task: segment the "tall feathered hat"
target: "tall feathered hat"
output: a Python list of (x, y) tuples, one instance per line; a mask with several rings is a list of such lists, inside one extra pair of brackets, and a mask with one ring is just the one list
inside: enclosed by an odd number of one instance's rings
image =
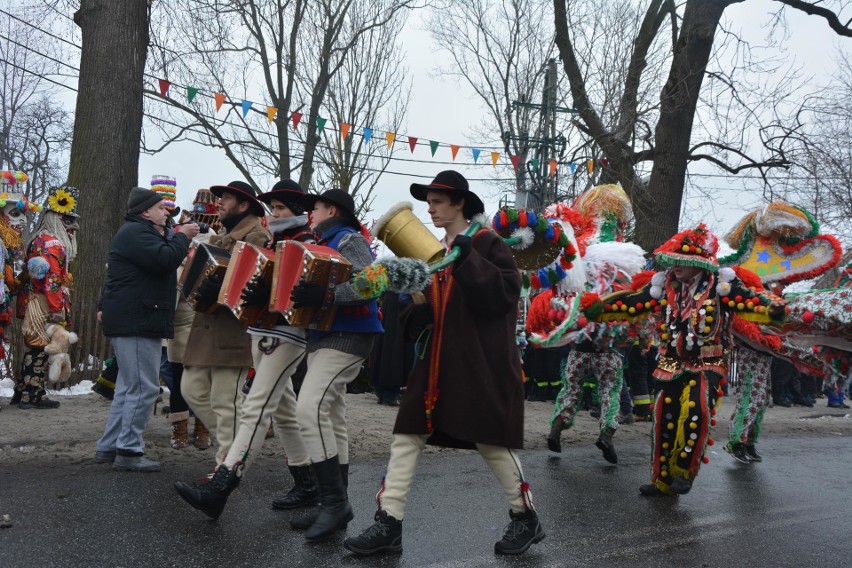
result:
[(163, 202), (171, 217), (175, 217), (180, 214), (180, 207), (176, 206), (176, 180), (170, 176), (156, 175), (151, 179), (151, 190), (160, 194), (163, 198)]
[(673, 266), (694, 266), (713, 272), (719, 272), (719, 264), (716, 256), (719, 246), (717, 237), (708, 229), (704, 223), (700, 223), (697, 227), (679, 232), (655, 250), (654, 254), (655, 262), (666, 269)]

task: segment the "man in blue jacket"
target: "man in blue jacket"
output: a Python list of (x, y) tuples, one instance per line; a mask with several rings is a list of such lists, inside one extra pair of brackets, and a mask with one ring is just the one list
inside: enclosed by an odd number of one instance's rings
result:
[(95, 461), (99, 463), (113, 463), (113, 469), (119, 471), (159, 471), (160, 464), (144, 456), (144, 443), (142, 437), (159, 390), (159, 369), (162, 339), (173, 337), (173, 320), (175, 308), (176, 270), (186, 256), (191, 239), (200, 231), (197, 224), (180, 225), (174, 233), (166, 228), (168, 213), (161, 194), (137, 186), (130, 191), (125, 222), (113, 239), (108, 256), (108, 273), (101, 300), (99, 317), (103, 324), (104, 334), (110, 338), (119, 364), (115, 393), (102, 437), (97, 443)]

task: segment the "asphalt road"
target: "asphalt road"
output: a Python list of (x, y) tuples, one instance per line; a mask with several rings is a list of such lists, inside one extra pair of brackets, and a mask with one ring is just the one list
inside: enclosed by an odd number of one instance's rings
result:
[[(560, 457), (545, 451), (522, 452), (523, 463), (547, 537), (522, 557), (506, 558), (493, 555), (493, 547), (509, 517), (499, 487), (476, 453), (444, 453), (422, 457), (403, 527), (403, 555), (362, 558), (353, 557), (341, 546), (343, 533), (325, 543), (309, 545), (286, 525), (292, 513), (272, 511), (270, 501), (290, 483), (270, 460), (256, 464), (232, 496), (222, 517), (215, 523), (182, 502), (172, 488), (174, 480), (196, 478), (203, 470), (169, 469), (153, 474), (118, 473), (103, 465), (50, 462), (0, 467), (0, 514), (11, 513), (15, 526), (0, 531), (0, 568), (20, 567), (295, 566), (435, 566), (458, 567), (503, 566), (568, 567), (572, 566), (827, 567), (852, 565), (852, 484), (852, 454), (849, 436), (825, 436), (817, 438), (766, 439), (761, 445), (763, 464), (738, 465), (716, 444), (690, 495), (674, 498), (643, 498), (636, 491), (647, 475), (647, 447), (641, 444), (619, 447), (619, 466), (606, 465), (596, 448), (568, 446)], [(349, 494), (357, 515), (348, 532), (353, 535), (372, 523), (376, 493), (385, 462), (352, 464)]]

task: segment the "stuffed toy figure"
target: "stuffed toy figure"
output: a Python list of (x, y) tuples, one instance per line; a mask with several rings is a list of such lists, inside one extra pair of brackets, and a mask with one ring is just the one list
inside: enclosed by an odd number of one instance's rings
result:
[(48, 324), (46, 327), (46, 334), (50, 341), (44, 350), (49, 355), (48, 360), (48, 378), (50, 383), (63, 382), (67, 381), (71, 373), (71, 362), (68, 353), (70, 346), (78, 341), (78, 337), (76, 333), (67, 331), (64, 327), (58, 324)]

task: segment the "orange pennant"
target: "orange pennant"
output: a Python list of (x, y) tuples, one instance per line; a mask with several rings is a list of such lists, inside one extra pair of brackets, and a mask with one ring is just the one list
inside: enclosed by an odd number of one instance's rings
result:
[(549, 165), (550, 175), (553, 176), (555, 175), (557, 167), (557, 161), (553, 160), (549, 162)]
[(342, 139), (344, 139), (348, 136), (351, 126), (350, 124), (346, 123), (340, 123), (340, 130)]
[(458, 150), (459, 152), (460, 146), (456, 145), (450, 145), (451, 148), (452, 158), (455, 161), (456, 157)]
[(277, 107), (267, 106), (267, 111), (268, 123), (272, 123), (278, 111)]
[(500, 152), (491, 152), (491, 154), (492, 166), (496, 167), (497, 162), (500, 156)]
[(226, 98), (227, 97), (223, 94), (219, 93), (215, 93), (214, 96), (216, 108), (217, 111), (219, 111), (223, 104)]
[(387, 132), (386, 135), (388, 149), (392, 149), (391, 148), (394, 142), (397, 133)]
[(590, 175), (594, 172), (594, 164), (593, 160), (588, 160), (587, 163), (587, 170)]

